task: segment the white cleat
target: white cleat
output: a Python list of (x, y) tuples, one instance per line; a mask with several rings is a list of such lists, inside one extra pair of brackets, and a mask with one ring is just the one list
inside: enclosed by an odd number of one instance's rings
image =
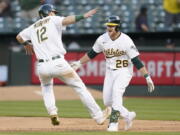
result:
[(131, 128), (133, 123), (134, 118), (135, 120), (136, 114), (135, 112), (129, 112), (129, 116), (126, 120), (125, 118), (125, 126), (124, 130), (127, 130)]
[(114, 123), (110, 123), (107, 129), (108, 132), (117, 132), (118, 130), (118, 122), (116, 123), (112, 122)]
[(107, 118), (108, 118), (111, 113), (111, 107), (106, 107), (105, 111), (104, 109), (103, 112), (103, 116), (100, 118), (96, 120), (96, 123), (99, 125), (105, 124), (104, 123)]

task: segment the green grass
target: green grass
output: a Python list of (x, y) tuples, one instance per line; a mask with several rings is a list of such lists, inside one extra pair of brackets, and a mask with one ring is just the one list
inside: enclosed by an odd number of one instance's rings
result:
[[(162, 99), (136, 98), (126, 98), (124, 101), (125, 106), (130, 110), (132, 110), (136, 111), (137, 115), (136, 119), (155, 120), (180, 120), (180, 99), (177, 98), (173, 99)], [(43, 101), (0, 101), (0, 116), (23, 116), (28, 117), (32, 116), (36, 117), (43, 116), (48, 116), (44, 106)], [(61, 117), (74, 117), (85, 118), (90, 117), (88, 112), (87, 111), (87, 110), (79, 100), (73, 100), (69, 101), (57, 101), (57, 104), (59, 111)], [(97, 100), (98, 104), (103, 108), (104, 108), (102, 101), (103, 100)]]
[[(125, 98), (124, 103), (126, 107), (130, 110), (132, 110), (136, 111), (137, 115), (136, 119), (155, 120), (180, 120), (180, 99), (177, 98), (173, 99), (169, 99), (137, 98)], [(29, 117), (33, 116), (36, 117), (40, 116), (47, 117), (48, 115), (46, 111), (44, 106), (43, 101), (0, 101), (0, 116), (22, 116)], [(116, 133), (102, 132), (101, 131), (97, 132), (83, 131), (76, 132), (72, 132), (68, 131), (70, 132), (0, 132), (0, 135), (180, 135), (180, 132), (120, 132)], [(73, 100), (69, 101), (57, 101), (57, 104), (59, 111), (61, 117), (74, 117), (85, 118), (90, 117), (88, 112), (87, 111), (87, 110), (79, 100)], [(104, 108), (102, 101), (103, 100), (97, 100), (98, 104), (103, 108)]]
[(0, 135), (180, 135), (180, 133), (176, 132), (171, 133), (173, 132), (120, 132), (116, 133), (102, 132), (18, 132), (14, 133), (10, 132), (9, 133), (5, 132), (7, 133), (0, 133)]
[(137, 115), (137, 119), (148, 120), (180, 120), (180, 97), (178, 100), (177, 98), (173, 99), (168, 99), (164, 98), (164, 99), (142, 98), (129, 98), (125, 100), (125, 106), (131, 110), (132, 110), (136, 111)]

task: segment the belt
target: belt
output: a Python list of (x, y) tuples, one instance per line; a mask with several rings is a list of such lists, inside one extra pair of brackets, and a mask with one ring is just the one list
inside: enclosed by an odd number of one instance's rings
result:
[[(39, 59), (38, 62), (41, 62), (39, 63), (44, 62), (50, 61), (48, 59), (44, 60), (45, 59)], [(55, 56), (50, 59), (54, 60), (62, 57), (58, 55), (59, 56)]]
[(119, 69), (112, 69), (108, 67), (107, 69), (112, 70), (110, 71), (115, 71)]

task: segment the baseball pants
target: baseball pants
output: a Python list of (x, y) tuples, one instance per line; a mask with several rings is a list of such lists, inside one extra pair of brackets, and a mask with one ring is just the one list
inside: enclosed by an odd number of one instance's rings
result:
[(55, 98), (53, 90), (53, 78), (58, 78), (66, 84), (73, 88), (75, 91), (79, 96), (82, 102), (87, 108), (92, 118), (96, 119), (100, 117), (103, 115), (101, 110), (90, 93), (86, 88), (86, 87), (76, 72), (75, 72), (64, 58), (58, 58), (60, 59), (53, 60), (47, 61), (49, 62), (38, 63), (37, 68), (38, 73), (41, 84), (43, 97), (45, 106), (50, 116), (51, 115), (56, 115), (57, 113), (57, 108), (55, 104)]
[(103, 97), (104, 105), (107, 106), (111, 106), (114, 110), (118, 110), (123, 118), (127, 118), (129, 113), (128, 109), (123, 106), (123, 95), (127, 86), (128, 86), (130, 81), (132, 77), (132, 75), (130, 75), (128, 70), (126, 69), (120, 69), (116, 70), (106, 69), (106, 73), (104, 82), (103, 93)]

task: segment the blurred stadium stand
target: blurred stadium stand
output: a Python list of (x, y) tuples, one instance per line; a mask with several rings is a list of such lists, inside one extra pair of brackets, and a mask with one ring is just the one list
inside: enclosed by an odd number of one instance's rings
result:
[[(142, 5), (147, 5), (148, 9), (148, 19), (150, 30), (150, 32), (163, 32), (173, 30), (168, 28), (165, 28), (164, 21), (165, 11), (164, 13), (163, 7), (162, 0), (62, 0), (56, 4), (57, 9), (60, 11), (60, 15), (66, 16), (69, 15), (75, 14), (79, 14), (96, 7), (99, 7), (100, 10), (99, 13), (92, 18), (90, 18), (86, 21), (82, 21), (79, 23), (75, 25), (69, 26), (71, 27), (67, 30), (66, 34), (75, 34), (73, 33), (82, 34), (84, 33), (89, 34), (99, 34), (104, 32), (104, 25), (103, 25), (105, 22), (104, 18), (105, 18), (110, 15), (117, 15), (121, 17), (122, 19), (122, 31), (125, 32), (135, 32), (135, 26), (134, 22), (135, 18), (138, 13), (139, 9)], [(4, 18), (0, 18), (0, 33), (10, 33), (15, 31), (17, 32), (19, 31), (30, 24), (38, 19), (39, 18), (37, 18), (26, 20), (24, 18), (20, 18), (20, 16), (21, 8), (18, 0), (11, 0), (11, 5), (14, 16), (13, 20), (8, 19)], [(180, 29), (180, 24), (176, 24), (178, 25), (174, 27), (178, 32)]]

